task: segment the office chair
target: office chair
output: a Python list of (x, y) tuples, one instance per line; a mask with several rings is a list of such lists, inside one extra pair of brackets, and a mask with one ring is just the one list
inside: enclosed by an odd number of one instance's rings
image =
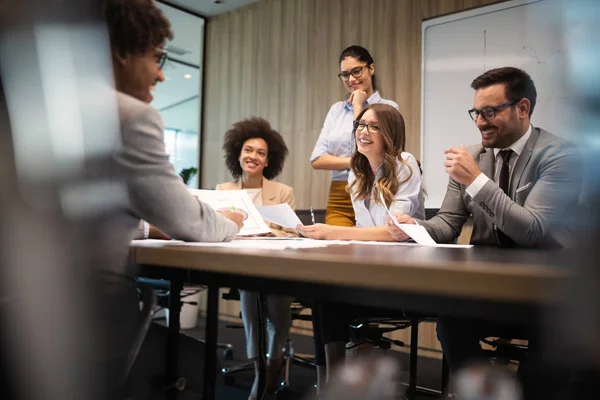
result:
[[(157, 308), (154, 313), (155, 314), (162, 309), (169, 309), (170, 282), (167, 280), (146, 278), (144, 277), (137, 277), (136, 281), (150, 286), (153, 290), (157, 297)], [(227, 359), (232, 359), (233, 347), (230, 343), (218, 343), (216, 347), (223, 351), (223, 356)], [(192, 292), (180, 299), (179, 307), (181, 308), (184, 304), (188, 304), (196, 306), (196, 302), (185, 301), (185, 298), (195, 294), (198, 292)], [(155, 318), (155, 320), (162, 319), (165, 317)], [(200, 290), (205, 290), (203, 286)], [(204, 342), (202, 339), (200, 342)]]
[[(283, 370), (283, 378), (280, 383), (280, 390), (286, 390), (290, 384), (291, 369), (293, 364), (314, 369), (316, 367), (314, 359), (300, 356), (295, 353), (292, 340), (288, 337), (284, 350), (285, 363)], [(225, 384), (229, 385), (233, 385), (235, 381), (233, 375), (240, 372), (253, 370), (254, 366), (253, 362), (246, 362), (232, 367), (223, 368), (221, 372), (224, 377)], [(312, 317), (301, 312), (308, 308), (295, 298), (290, 307), (292, 320), (297, 320), (312, 321)], [(308, 225), (312, 224), (312, 216), (310, 210), (297, 210), (295, 211), (302, 223)], [(226, 300), (234, 300), (239, 301), (240, 297), (237, 289), (231, 288), (228, 292), (223, 293), (222, 298)], [(325, 219), (325, 209), (318, 209), (313, 211), (316, 223), (323, 223)], [(244, 325), (236, 324), (229, 324), (225, 327), (236, 329), (242, 329)]]
[(398, 330), (410, 328), (411, 334), (409, 356), (409, 379), (407, 396), (412, 399), (418, 394), (421, 396), (431, 396), (438, 397), (440, 394), (445, 395), (445, 390), (449, 377), (449, 370), (444, 359), (442, 361), (442, 391), (417, 386), (418, 337), (418, 327), (420, 322), (430, 322), (435, 321), (435, 317), (409, 313), (399, 317), (392, 317), (358, 318), (350, 325), (351, 335), (358, 344), (369, 343), (384, 350), (390, 349), (392, 344), (401, 347), (405, 346), (404, 342), (385, 337), (384, 334)]
[[(280, 383), (280, 390), (284, 390), (288, 388), (289, 384), (292, 364), (296, 364), (302, 366), (312, 368), (316, 368), (314, 360), (297, 355), (294, 351), (293, 342), (289, 335), (283, 351), (285, 359), (283, 370), (283, 377)], [(241, 372), (254, 370), (254, 362), (250, 361), (224, 368), (220, 371), (224, 377), (224, 383), (227, 385), (233, 385), (235, 382), (234, 374)], [(313, 321), (310, 315), (301, 314), (307, 307), (295, 299), (290, 306), (292, 320), (296, 320)], [(238, 289), (230, 288), (230, 290), (222, 294), (222, 299), (227, 300), (240, 301)], [(233, 329), (243, 329), (243, 324), (227, 324), (226, 327)]]

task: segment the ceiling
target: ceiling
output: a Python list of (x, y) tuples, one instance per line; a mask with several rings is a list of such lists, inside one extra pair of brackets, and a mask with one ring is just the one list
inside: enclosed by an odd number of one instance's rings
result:
[(214, 0), (170, 0), (173, 4), (177, 4), (207, 17), (211, 17), (231, 11), (235, 9), (240, 8), (259, 1), (260, 0), (223, 0), (223, 2), (219, 4), (215, 4)]

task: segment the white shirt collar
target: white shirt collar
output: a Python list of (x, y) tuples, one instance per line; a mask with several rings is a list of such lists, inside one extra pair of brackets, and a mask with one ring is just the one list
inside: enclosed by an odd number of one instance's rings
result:
[(513, 151), (518, 156), (522, 153), (525, 146), (528, 140), (531, 135), (532, 130), (532, 126), (530, 123), (528, 129), (524, 135), (510, 146), (504, 149), (496, 148), (493, 149), (495, 158), (501, 150), (507, 150), (509, 149)]

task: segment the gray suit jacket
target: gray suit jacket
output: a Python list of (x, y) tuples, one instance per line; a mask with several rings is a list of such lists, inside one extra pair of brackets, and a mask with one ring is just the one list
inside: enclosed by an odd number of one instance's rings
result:
[(509, 195), (505, 194), (493, 180), (495, 159), (493, 149), (487, 149), (480, 145), (469, 146), (468, 150), (477, 162), (482, 172), (490, 179), (473, 199), (465, 191), (466, 187), (450, 178), (445, 198), (437, 215), (428, 221), (419, 221), (437, 242), (444, 243), (453, 241), (460, 233), (462, 227), (469, 215), (473, 215), (473, 233), (471, 239), (472, 244), (498, 245), (495, 228), (500, 229), (515, 242), (518, 247), (571, 247), (573, 239), (573, 234), (582, 182), (582, 169), (580, 153), (573, 144), (544, 130), (534, 127), (522, 153), (513, 168), (510, 180)]
[(149, 105), (123, 93), (117, 93), (122, 143), (122, 150), (115, 155), (118, 172), (126, 179), (129, 195), (130, 205), (126, 222), (132, 237), (138, 236), (140, 219), (145, 220), (173, 238), (188, 241), (218, 242), (231, 240), (238, 232), (236, 224), (218, 213), (189, 193), (181, 178), (177, 175), (165, 151), (163, 125), (159, 113)]

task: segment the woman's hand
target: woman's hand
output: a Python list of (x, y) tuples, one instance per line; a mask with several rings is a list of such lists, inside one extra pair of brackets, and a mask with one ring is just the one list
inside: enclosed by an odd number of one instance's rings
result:
[[(395, 223), (388, 214), (385, 219), (388, 231), (393, 238), (397, 241), (405, 241), (410, 238), (403, 230), (397, 227)], [(399, 213), (392, 213), (394, 219), (400, 224), (416, 224), (414, 219), (405, 214)]]
[(362, 111), (363, 107), (364, 104), (368, 97), (366, 92), (363, 90), (356, 90), (351, 93), (351, 94), (349, 98), (349, 102), (352, 104), (355, 111)]
[(308, 238), (316, 239), (321, 240), (326, 240), (331, 239), (332, 234), (336, 227), (330, 225), (318, 223), (313, 225), (298, 225), (296, 229), (304, 236)]

